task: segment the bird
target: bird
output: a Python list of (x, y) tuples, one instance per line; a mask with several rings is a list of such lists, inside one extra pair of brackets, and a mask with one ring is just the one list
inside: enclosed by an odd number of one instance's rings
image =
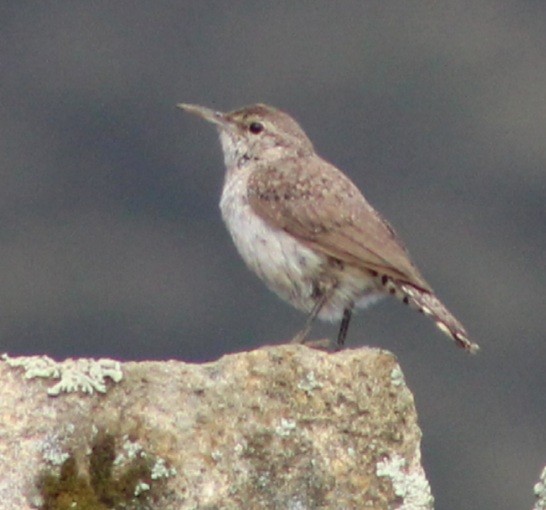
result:
[(262, 103), (250, 105), (226, 113), (194, 104), (180, 103), (178, 107), (213, 124), (218, 131), (226, 169), (220, 204), (222, 216), (235, 245), (246, 264), (279, 297), (307, 314), (305, 325), (291, 340), (296, 343), (307, 343), (313, 320), (341, 321), (334, 349), (344, 347), (353, 310), (364, 308), (387, 296), (392, 296), (433, 320), (442, 332), (449, 336), (458, 346), (471, 353), (478, 352), (479, 346), (471, 341), (464, 326), (443, 304), (412, 261), (405, 245), (393, 228), (371, 205), (347, 175), (317, 154), (311, 141), (302, 128), (288, 113)]

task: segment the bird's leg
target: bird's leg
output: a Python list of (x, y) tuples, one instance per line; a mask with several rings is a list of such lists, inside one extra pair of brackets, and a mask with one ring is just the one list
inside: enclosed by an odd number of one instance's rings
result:
[(318, 294), (318, 298), (315, 303), (308, 317), (302, 330), (298, 332), (295, 336), (290, 343), (305, 344), (308, 335), (311, 329), (313, 323), (316, 318), (329, 297), (329, 294), (321, 292), (317, 292)]
[(352, 313), (353, 305), (352, 303), (344, 309), (342, 321), (341, 322), (337, 340), (336, 350), (341, 350), (344, 346)]

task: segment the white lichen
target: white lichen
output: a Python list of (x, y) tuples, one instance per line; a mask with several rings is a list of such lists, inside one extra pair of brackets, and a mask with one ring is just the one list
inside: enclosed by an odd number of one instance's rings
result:
[(154, 480), (164, 479), (172, 477), (177, 474), (177, 470), (174, 468), (167, 468), (166, 461), (162, 458), (157, 458), (157, 459), (151, 471), (151, 479)]
[(46, 356), (19, 357), (13, 358), (3, 353), (2, 358), (10, 367), (25, 369), (24, 379), (42, 378), (53, 379), (59, 379), (58, 383), (48, 388), (47, 393), (51, 396), (57, 396), (62, 393), (80, 392), (86, 394), (91, 394), (95, 392), (106, 393), (107, 389), (106, 379), (109, 379), (115, 383), (120, 382), (123, 377), (120, 363), (110, 359), (101, 359), (97, 360), (85, 358), (75, 359), (68, 359), (58, 362)]
[(537, 499), (533, 510), (546, 510), (546, 466), (542, 471), (539, 480), (534, 487), (534, 493)]
[(298, 388), (302, 390), (309, 395), (316, 389), (321, 389), (323, 386), (323, 384), (316, 380), (314, 372), (310, 370), (310, 372), (306, 374), (305, 378), (298, 383)]
[(39, 449), (42, 454), (43, 460), (53, 466), (60, 466), (71, 456), (68, 452), (64, 450), (64, 446), (68, 438), (69, 438), (74, 434), (75, 426), (73, 423), (68, 422), (55, 431), (49, 432), (44, 439), (39, 445)]
[(285, 437), (289, 436), (296, 428), (296, 421), (289, 419), (281, 418), (280, 423), (275, 429), (275, 432), (278, 436)]
[(56, 440), (51, 441), (47, 439), (41, 447), (42, 455), (43, 459), (48, 463), (53, 466), (59, 466), (63, 464), (71, 455), (67, 452), (63, 451), (60, 444)]
[(309, 510), (309, 506), (299, 499), (295, 498), (287, 502), (287, 510)]
[(150, 485), (144, 482), (139, 482), (135, 487), (134, 492), (134, 496), (137, 497), (144, 492), (149, 491), (151, 487), (150, 486)]
[(401, 386), (405, 384), (405, 381), (403, 373), (399, 367), (394, 367), (396, 368), (393, 368), (390, 375), (391, 381), (394, 386)]
[(222, 452), (218, 450), (215, 450), (211, 452), (211, 458), (216, 462), (218, 462), (222, 460), (223, 456)]
[(377, 476), (384, 477), (388, 477), (391, 481), (395, 495), (402, 499), (402, 503), (395, 510), (431, 510), (433, 507), (434, 499), (431, 493), (429, 484), (420, 466), (417, 466), (413, 469), (408, 469), (404, 458), (398, 455), (391, 457), (377, 463), (376, 470)]
[(133, 460), (140, 456), (141, 457), (146, 457), (146, 453), (144, 452), (142, 447), (139, 443), (129, 440), (127, 435), (123, 435), (123, 443), (121, 446), (121, 452), (119, 452), (113, 462), (114, 466), (118, 466), (124, 464)]
[[(150, 476), (152, 480), (157, 480), (166, 479), (174, 476), (178, 473), (176, 469), (167, 467), (166, 461), (160, 457), (156, 457), (147, 453), (139, 443), (130, 440), (126, 434), (123, 439), (121, 450), (117, 455), (113, 463), (117, 470), (121, 471), (125, 466), (130, 465), (135, 459), (140, 458), (145, 459), (147, 458), (154, 462), (150, 472)], [(135, 491), (138, 489), (139, 493), (134, 492), (136, 496), (151, 487), (144, 482), (140, 482)]]
[(269, 473), (262, 473), (258, 478), (256, 482), (257, 486), (263, 489), (263, 488), (267, 487), (270, 483)]

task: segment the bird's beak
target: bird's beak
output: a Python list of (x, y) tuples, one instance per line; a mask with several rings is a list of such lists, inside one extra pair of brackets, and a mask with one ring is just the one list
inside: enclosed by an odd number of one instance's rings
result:
[(226, 127), (228, 124), (224, 113), (210, 109), (209, 108), (192, 104), (180, 103), (176, 106), (190, 113), (201, 117), (207, 121), (212, 123), (220, 127)]

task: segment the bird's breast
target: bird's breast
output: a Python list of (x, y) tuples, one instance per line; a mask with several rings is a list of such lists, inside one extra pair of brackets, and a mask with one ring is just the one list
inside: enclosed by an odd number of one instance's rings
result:
[(319, 317), (331, 320), (341, 317), (344, 307), (353, 302), (359, 303), (371, 291), (373, 286), (366, 276), (362, 275), (355, 268), (333, 266), (328, 257), (309, 248), (296, 238), (280, 229), (271, 226), (254, 212), (247, 199), (247, 190), (248, 172), (239, 172), (226, 180), (220, 203), (222, 215), (233, 240), (240, 254), (249, 268), (257, 274), (271, 290), (300, 310), (309, 312), (315, 303), (317, 286), (331, 284), (336, 287), (331, 299), (326, 303)]
[(227, 181), (223, 191), (220, 206), (223, 218), (238, 250), (248, 267), (256, 273), (275, 293), (298, 308), (306, 310), (312, 308), (310, 297), (313, 291), (313, 282), (324, 263), (324, 257), (301, 244), (298, 240), (280, 229), (275, 229), (269, 225), (253, 211), (246, 197), (246, 189), (247, 173), (241, 173)]

